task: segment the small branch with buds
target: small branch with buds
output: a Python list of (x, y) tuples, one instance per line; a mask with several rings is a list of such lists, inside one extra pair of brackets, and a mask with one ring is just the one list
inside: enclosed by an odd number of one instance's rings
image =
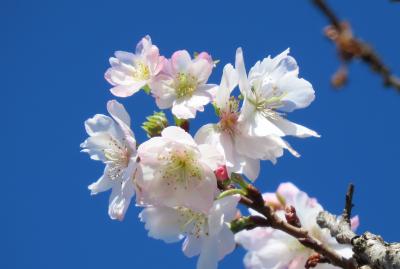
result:
[[(319, 257), (312, 255), (307, 262), (306, 266), (309, 268), (314, 267), (318, 262), (323, 263), (328, 262), (336, 266), (346, 269), (357, 269), (356, 265), (353, 259), (347, 259), (338, 254), (336, 251), (323, 244), (314, 237), (306, 230), (301, 227), (300, 221), (293, 206), (287, 206), (285, 209), (285, 213), (286, 221), (278, 217), (272, 208), (265, 203), (261, 193), (253, 185), (246, 183), (239, 175), (234, 175), (237, 185), (240, 181), (240, 186), (244, 187), (246, 195), (242, 195), (241, 198), (240, 203), (260, 213), (264, 217), (256, 216), (242, 217), (232, 222), (231, 228), (235, 233), (245, 229), (253, 229), (257, 227), (270, 227), (284, 232), (296, 238), (303, 245), (315, 251), (319, 256)], [(233, 189), (229, 186), (221, 190), (229, 192)]]
[(369, 66), (371, 70), (380, 75), (382, 78), (384, 85), (388, 87), (392, 87), (400, 92), (400, 79), (394, 75), (377, 54), (370, 45), (355, 37), (352, 32), (350, 24), (348, 22), (342, 21), (337, 16), (324, 0), (312, 0), (312, 2), (321, 12), (327, 18), (331, 25), (325, 28), (325, 34), (330, 40), (336, 44), (337, 49), (341, 63), (341, 65), (337, 72), (332, 76), (332, 85), (337, 88), (338, 88), (346, 84), (348, 76), (348, 64), (354, 59), (359, 59)]

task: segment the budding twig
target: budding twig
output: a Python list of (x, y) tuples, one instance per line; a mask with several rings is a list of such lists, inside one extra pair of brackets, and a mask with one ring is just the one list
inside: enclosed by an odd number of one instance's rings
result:
[(341, 62), (341, 66), (332, 79), (332, 83), (336, 88), (343, 86), (347, 81), (347, 64), (356, 58), (359, 59), (370, 67), (372, 71), (373, 71), (381, 76), (385, 86), (392, 87), (400, 92), (400, 79), (393, 74), (369, 44), (355, 37), (352, 33), (350, 24), (347, 22), (341, 21), (331, 8), (327, 4), (325, 0), (312, 0), (312, 2), (325, 16), (331, 25), (325, 29), (325, 34), (331, 41), (335, 43), (339, 54), (339, 58)]
[[(338, 254), (336, 251), (323, 244), (311, 235), (307, 230), (302, 228), (300, 222), (297, 217), (294, 210), (292, 208), (288, 209), (290, 211), (288, 215), (290, 222), (285, 221), (278, 217), (272, 208), (265, 203), (260, 191), (251, 184), (247, 184), (245, 188), (247, 195), (242, 195), (241, 198), (240, 203), (260, 213), (266, 219), (260, 220), (256, 220), (262, 223), (262, 227), (270, 227), (284, 232), (298, 239), (300, 243), (318, 253), (323, 257), (324, 257), (333, 265), (346, 269), (356, 269), (356, 266), (352, 259), (347, 259)], [(251, 229), (261, 226), (249, 224), (245, 229)], [(243, 186), (242, 182), (241, 186)]]

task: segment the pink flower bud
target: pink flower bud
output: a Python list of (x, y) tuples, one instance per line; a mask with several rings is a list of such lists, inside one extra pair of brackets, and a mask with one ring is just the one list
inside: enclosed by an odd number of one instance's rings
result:
[(225, 180), (229, 179), (228, 173), (225, 165), (221, 166), (219, 166), (214, 172), (216, 176), (217, 180), (221, 181), (225, 181)]

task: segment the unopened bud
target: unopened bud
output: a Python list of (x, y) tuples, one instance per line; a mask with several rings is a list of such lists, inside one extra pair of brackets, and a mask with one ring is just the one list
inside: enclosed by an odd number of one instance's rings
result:
[(229, 178), (229, 176), (225, 165), (221, 166), (219, 166), (214, 172), (217, 179), (217, 180), (222, 181), (228, 180)]
[(296, 210), (292, 205), (287, 205), (285, 208), (285, 217), (288, 223), (296, 227), (301, 227), (301, 223), (297, 215)]
[(164, 113), (165, 112), (154, 112), (154, 114), (150, 116), (146, 117), (147, 121), (142, 124), (142, 128), (146, 131), (148, 137), (153, 137), (162, 135), (161, 134), (162, 130), (168, 126), (168, 121)]

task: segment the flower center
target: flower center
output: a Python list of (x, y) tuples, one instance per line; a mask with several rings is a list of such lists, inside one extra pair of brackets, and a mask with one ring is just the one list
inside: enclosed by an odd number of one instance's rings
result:
[(206, 215), (202, 213), (196, 212), (188, 208), (182, 207), (178, 207), (176, 208), (179, 212), (179, 214), (181, 218), (181, 223), (180, 230), (186, 234), (194, 236), (198, 238), (203, 235), (208, 235), (208, 219)]
[(177, 84), (175, 90), (176, 88), (176, 94), (178, 98), (188, 97), (192, 96), (193, 92), (196, 90), (197, 86), (197, 78), (192, 75), (184, 73), (178, 73), (176, 80)]
[(219, 125), (222, 131), (227, 132), (230, 134), (233, 134), (235, 130), (238, 119), (238, 116), (236, 112), (232, 112), (228, 111), (230, 112), (221, 112), (220, 115), (220, 120)]
[(150, 78), (150, 71), (148, 65), (147, 65), (142, 62), (136, 62), (135, 70), (134, 70), (132, 75), (134, 79), (138, 81), (147, 80)]
[(104, 155), (106, 159), (106, 162), (108, 166), (108, 170), (107, 174), (111, 180), (115, 180), (121, 178), (122, 175), (125, 168), (128, 166), (130, 157), (130, 152), (129, 148), (118, 141), (112, 138), (111, 137), (108, 144), (109, 148), (103, 150)]
[(171, 185), (176, 186), (176, 184), (180, 185), (187, 189), (190, 183), (198, 181), (202, 179), (202, 173), (199, 165), (196, 159), (194, 152), (184, 149), (186, 150), (175, 150), (170, 152), (167, 157), (159, 159), (164, 159), (167, 161), (167, 165), (165, 167), (162, 172), (162, 178), (167, 181), (167, 185)]
[(272, 86), (272, 92), (270, 96), (266, 98), (259, 95), (253, 86), (251, 89), (254, 95), (254, 98), (247, 97), (247, 100), (254, 106), (256, 110), (260, 112), (264, 117), (276, 120), (277, 119), (279, 118), (280, 113), (276, 112), (276, 109), (282, 106), (282, 100), (285, 95), (284, 93), (278, 92), (278, 90), (276, 86)]

